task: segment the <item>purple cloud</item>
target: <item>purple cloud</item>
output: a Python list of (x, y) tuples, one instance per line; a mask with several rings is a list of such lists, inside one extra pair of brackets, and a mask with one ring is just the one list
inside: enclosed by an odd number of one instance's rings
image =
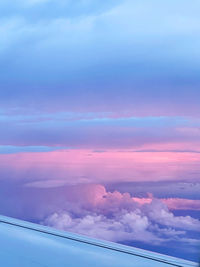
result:
[[(187, 242), (195, 247), (200, 243), (197, 238), (199, 236), (200, 228), (200, 221), (189, 216), (175, 216), (162, 201), (157, 199), (153, 200), (149, 203), (138, 202), (127, 193), (122, 194), (116, 191), (112, 193), (106, 191), (102, 185), (86, 185), (76, 187), (66, 193), (68, 201), (61, 206), (59, 206), (59, 210), (48, 215), (41, 223), (59, 229), (87, 235), (94, 237), (117, 242), (130, 241), (141, 241), (148, 244), (152, 244), (156, 245), (165, 244), (172, 241)], [(198, 233), (197, 234), (196, 238), (190, 238), (190, 231)]]

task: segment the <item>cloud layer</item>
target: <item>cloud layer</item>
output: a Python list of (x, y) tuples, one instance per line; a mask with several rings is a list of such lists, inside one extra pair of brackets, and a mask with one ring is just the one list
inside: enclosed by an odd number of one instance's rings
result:
[[(26, 180), (22, 181), (16, 180), (0, 180), (0, 204), (0, 213), (5, 215), (43, 224), (64, 230), (121, 243), (140, 247), (164, 253), (189, 259), (197, 260), (197, 250), (200, 245), (200, 225), (199, 216), (193, 212), (199, 212), (200, 208), (200, 201), (195, 199), (167, 198), (157, 198), (149, 193), (146, 197), (142, 197), (132, 194), (115, 191), (106, 190), (105, 186), (98, 184), (82, 184), (67, 186), (62, 183), (64, 181), (52, 180), (45, 183), (39, 182), (34, 182), (27, 184)], [(183, 215), (176, 215), (180, 210)], [(184, 249), (191, 253), (185, 254)], [(142, 188), (146, 191), (144, 182)], [(175, 250), (169, 251), (170, 246)]]
[[(46, 217), (41, 223), (59, 229), (91, 236), (97, 238), (104, 239), (116, 242), (142, 242), (153, 245), (166, 245), (171, 242), (182, 242), (194, 248), (200, 245), (198, 238), (200, 234), (200, 221), (189, 216), (176, 216), (170, 211), (162, 200), (156, 199), (149, 201), (142, 199), (137, 199), (133, 198), (127, 193), (122, 194), (116, 191), (111, 193), (106, 191), (102, 185), (86, 185), (73, 188), (68, 194), (68, 201), (61, 206), (59, 211), (54, 212)], [(192, 233), (196, 233), (196, 237), (192, 237)], [(198, 207), (200, 210), (200, 203), (198, 202)]]
[(199, 12), (200, 6), (198, 1), (193, 1), (193, 6), (187, 1), (167, 1), (167, 3), (161, 3), (157, 0), (139, 2), (135, 1), (95, 1), (47, 1), (41, 0), (15, 1), (10, 8), (10, 2), (5, 0), (0, 3), (1, 17), (1, 46), (0, 54), (2, 71), (0, 75), (1, 88), (0, 93), (1, 108), (19, 110), (24, 114), (37, 110), (41, 112), (71, 111), (78, 112), (127, 112), (134, 116), (199, 116), (199, 41)]
[[(0, 180), (20, 181), (30, 186), (48, 187), (53, 182), (56, 187), (56, 180), (58, 185), (62, 182), (64, 184), (93, 183), (115, 183), (126, 182), (147, 181), (151, 182), (171, 180), (176, 181), (199, 182), (199, 174), (200, 168), (199, 163), (200, 157), (200, 153), (186, 152), (187, 153), (177, 152), (139, 152), (123, 150), (108, 150), (69, 149), (49, 152), (37, 152), (5, 154), (0, 154)], [(165, 191), (164, 185), (161, 192)], [(192, 188), (189, 189), (191, 193)]]

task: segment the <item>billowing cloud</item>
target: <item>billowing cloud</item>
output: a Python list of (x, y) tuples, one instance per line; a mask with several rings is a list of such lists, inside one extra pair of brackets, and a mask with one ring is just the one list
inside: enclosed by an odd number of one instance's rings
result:
[[(49, 216), (43, 223), (43, 224), (54, 227), (58, 229), (64, 230), (86, 235), (97, 238), (117, 242), (131, 240), (144, 241), (148, 238), (148, 242), (155, 242), (157, 243), (163, 240), (147, 230), (149, 223), (148, 219), (144, 215), (144, 217), (139, 214), (131, 213), (126, 213), (119, 218), (108, 218), (102, 215), (90, 214), (84, 216), (80, 218), (74, 218), (67, 212), (60, 213), (55, 213)], [(179, 232), (182, 234), (183, 232)]]
[[(42, 223), (46, 225), (52, 226), (58, 229), (70, 231), (112, 241), (120, 242), (125, 241), (140, 241), (151, 244), (151, 243), (156, 244), (166, 243), (173, 240), (182, 240), (184, 237), (186, 241), (188, 237), (188, 231), (199, 232), (200, 230), (200, 221), (189, 216), (176, 216), (171, 212), (169, 210), (162, 200), (154, 199), (150, 202), (146, 201), (143, 202), (131, 197), (128, 193), (121, 194), (120, 192), (107, 192), (102, 185), (86, 185), (73, 188), (70, 192), (68, 190), (68, 200), (66, 204), (64, 202), (60, 210), (52, 213), (45, 218)], [(194, 244), (198, 243), (196, 238), (193, 239)]]
[[(59, 229), (87, 235), (98, 238), (146, 248), (146, 249), (159, 251), (160, 247), (164, 249), (159, 252), (168, 253), (168, 248), (175, 245), (175, 249), (179, 249), (179, 254), (172, 252), (172, 255), (178, 255), (182, 257), (184, 248), (191, 253), (187, 253), (186, 258), (194, 259), (196, 254), (197, 249), (200, 244), (199, 240), (200, 232), (200, 222), (197, 218), (193, 218), (187, 210), (186, 215), (175, 215), (174, 211), (180, 210), (178, 204), (184, 199), (175, 199), (172, 207), (171, 203), (172, 199), (169, 199), (169, 208), (167, 207), (168, 199), (159, 199), (155, 198), (150, 194), (146, 197), (136, 197), (132, 194), (106, 190), (105, 186), (98, 184), (83, 184), (66, 186), (60, 181), (53, 180), (49, 182), (48, 187), (38, 182), (27, 185), (15, 181), (9, 182), (8, 180), (3, 183), (0, 180), (0, 202), (5, 204), (0, 206), (0, 213), (5, 215), (43, 224)], [(199, 200), (194, 200), (187, 203), (187, 209), (197, 209), (199, 204)], [(180, 204), (180, 209), (184, 208)]]

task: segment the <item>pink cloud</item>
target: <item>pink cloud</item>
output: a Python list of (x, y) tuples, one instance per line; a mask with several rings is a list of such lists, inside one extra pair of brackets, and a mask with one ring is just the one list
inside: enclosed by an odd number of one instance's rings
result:
[(199, 166), (200, 154), (196, 153), (160, 152), (139, 152), (112, 150), (109, 151), (95, 152), (91, 150), (84, 150), (78, 149), (76, 150), (63, 150), (51, 152), (29, 153), (23, 153), (4, 155), (0, 155), (0, 172), (3, 172), (2, 177), (5, 177), (7, 172), (9, 179), (22, 179), (24, 180), (42, 184), (48, 186), (48, 181), (53, 180), (62, 180), (67, 184), (90, 183), (116, 182), (125, 181), (152, 181), (175, 180), (180, 180), (186, 177), (188, 179), (199, 180), (200, 164)]
[[(185, 199), (179, 198), (169, 198), (165, 199), (158, 199), (163, 203), (171, 210), (200, 210), (200, 200)], [(132, 200), (140, 204), (141, 205), (149, 204), (153, 201), (153, 197), (151, 198), (139, 198), (133, 197)]]
[[(178, 240), (183, 238), (187, 241), (187, 231), (200, 231), (200, 221), (189, 216), (175, 216), (167, 207), (163, 200), (149, 198), (145, 199), (133, 198), (127, 193), (122, 194), (119, 192), (107, 192), (102, 185), (92, 185), (72, 186), (66, 193), (66, 204), (63, 203), (63, 207), (58, 211), (53, 212), (46, 217), (41, 223), (46, 225), (55, 227), (59, 229), (70, 231), (112, 241), (120, 242), (126, 240), (142, 241), (147, 243), (158, 244), (164, 243), (168, 241)], [(198, 243), (198, 240), (193, 238), (189, 242)]]
[(167, 205), (169, 209), (174, 210), (178, 209), (181, 210), (200, 210), (200, 200), (183, 199), (179, 198), (170, 198), (168, 199), (162, 199), (162, 202), (166, 204)]

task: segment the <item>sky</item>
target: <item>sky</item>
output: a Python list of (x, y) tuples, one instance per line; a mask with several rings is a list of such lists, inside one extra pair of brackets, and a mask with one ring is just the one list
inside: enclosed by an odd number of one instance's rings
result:
[(199, 73), (200, 69), (200, 3), (196, 0), (192, 4), (186, 0), (169, 1), (147, 0), (110, 0), (106, 1), (94, 0), (14, 0), (1, 0), (0, 5), (0, 179), (0, 213), (6, 215), (43, 224), (61, 229), (159, 252), (166, 254), (198, 261), (200, 244), (200, 83)]

